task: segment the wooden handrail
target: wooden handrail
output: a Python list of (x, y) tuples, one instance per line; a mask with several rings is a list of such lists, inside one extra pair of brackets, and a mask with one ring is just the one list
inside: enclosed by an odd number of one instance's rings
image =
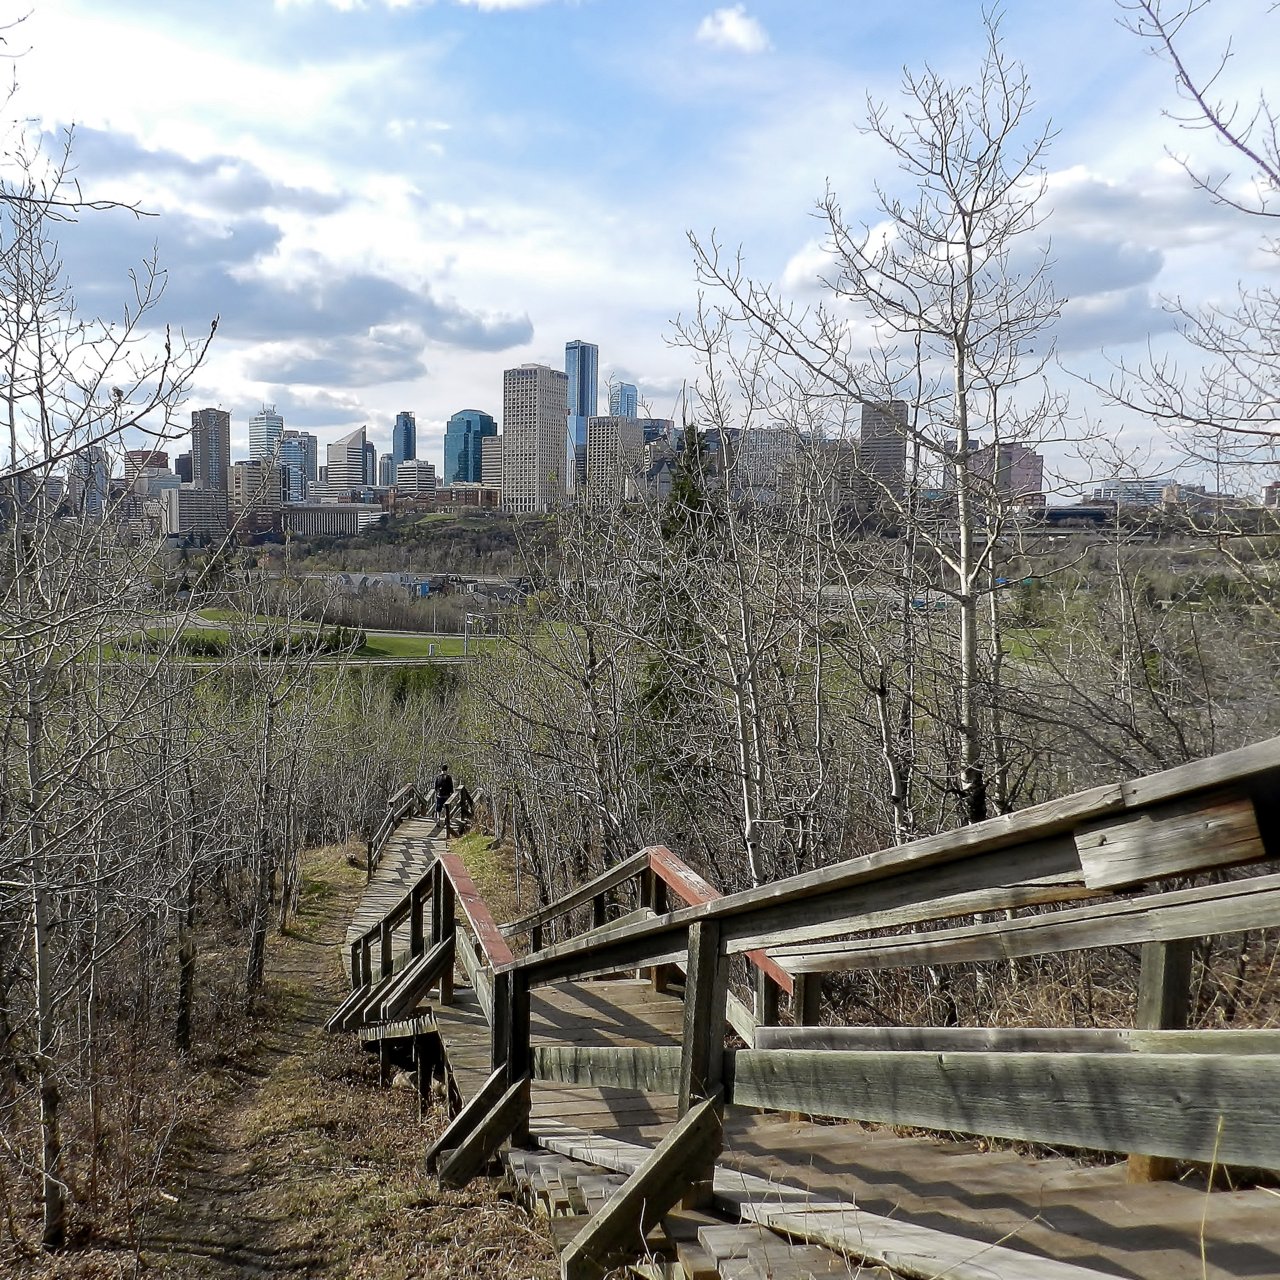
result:
[(511, 963), (514, 957), (491, 914), (485, 901), (477, 889), (465, 865), (457, 854), (441, 854), (437, 861), (453, 886), (456, 896), (486, 959), (493, 969)]
[[(664, 846), (655, 846), (643, 851), (648, 857), (649, 868), (689, 906), (698, 906), (718, 900), (724, 896)], [(769, 978), (788, 995), (793, 994), (794, 986), (792, 975), (762, 949), (747, 951), (745, 956), (753, 966)]]
[[(1156, 818), (1168, 812), (1168, 804), (1237, 782), (1267, 818), (1268, 842), (1280, 853), (1280, 837), (1269, 782), (1280, 782), (1280, 737), (1132, 782), (1098, 787), (1012, 814), (865, 855), (594, 936), (588, 945), (571, 938), (514, 963), (535, 984), (645, 964), (684, 948), (683, 936), (692, 924), (712, 920), (720, 927), (722, 951), (729, 954), (797, 942), (835, 939), (858, 928), (860, 917), (878, 906), (923, 903), (946, 893), (972, 893), (979, 912), (982, 894), (1054, 875), (1066, 888), (1089, 887), (1099, 872), (1082, 870), (1077, 838), (1085, 841), (1110, 826), (1121, 831), (1136, 818)], [(1170, 859), (1152, 861), (1146, 872), (1127, 868), (1121, 881), (1102, 876), (1106, 889), (1267, 857), (1267, 844), (1242, 842), (1219, 850), (1191, 841)]]
[(598, 895), (619, 886), (648, 868), (648, 851), (644, 850), (607, 869), (556, 901), (514, 922), (501, 926), (502, 936), (511, 937), (530, 932), (589, 902)]

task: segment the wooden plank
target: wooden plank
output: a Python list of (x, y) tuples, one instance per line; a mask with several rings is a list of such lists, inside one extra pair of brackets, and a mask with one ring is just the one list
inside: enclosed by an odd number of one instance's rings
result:
[(624, 1185), (620, 1187), (575, 1238), (561, 1258), (561, 1280), (599, 1280), (615, 1263), (636, 1257), (648, 1233), (687, 1191), (690, 1172), (697, 1172), (720, 1151), (721, 1119), (717, 1105), (710, 1100), (693, 1107), (643, 1159)]
[(754, 1049), (917, 1051), (944, 1053), (969, 1052), (1015, 1053), (1020, 1052), (1148, 1052), (1172, 1054), (1202, 1053), (1228, 1055), (1280, 1055), (1280, 1030), (1209, 1030), (1205, 1031), (1077, 1028), (865, 1027), (792, 1027), (759, 1028)]
[(742, 1050), (730, 1056), (728, 1100), (739, 1105), (938, 1129), (1106, 1151), (1139, 1151), (1173, 1158), (1272, 1169), (1280, 1168), (1280, 1113), (1273, 1103), (1280, 1086), (1280, 1058), (1264, 1055), (1242, 1057), (1205, 1054), (1025, 1053), (1010, 1054), (796, 1050)]
[(635, 1089), (665, 1093), (678, 1093), (681, 1076), (681, 1049), (676, 1046), (630, 1048), (626, 1047), (576, 1046), (535, 1046), (532, 1057), (534, 1079), (605, 1087)]
[(1246, 783), (1280, 771), (1280, 737), (1274, 737), (1249, 746), (1187, 763), (1153, 775), (1128, 781), (1121, 785), (1126, 806), (1133, 809), (1206, 790), (1215, 790), (1230, 784)]
[[(847, 1201), (835, 1200), (735, 1170), (717, 1169), (713, 1190), (716, 1208), (747, 1221), (760, 1223), (795, 1238), (821, 1244), (870, 1263), (887, 1266), (913, 1280), (976, 1280), (1114, 1280), (1103, 1273), (954, 1234), (873, 1214)], [(625, 1172), (636, 1168), (650, 1148), (616, 1139), (604, 1139), (561, 1125), (557, 1131), (538, 1132), (539, 1144), (582, 1161)]]
[(461, 907), (487, 963), (494, 967), (511, 964), (514, 957), (460, 857), (452, 854), (440, 854), (439, 861), (455, 892), (457, 902)]
[(842, 1209), (817, 1212), (794, 1211), (766, 1204), (758, 1210), (759, 1217), (775, 1231), (832, 1248), (861, 1262), (888, 1267), (896, 1274), (919, 1280), (934, 1280), (945, 1275), (946, 1280), (1114, 1280), (1110, 1274), (951, 1234), (905, 1221), (870, 1214), (849, 1205)]
[(1086, 885), (1093, 888), (1111, 888), (1257, 860), (1266, 856), (1252, 800), (1243, 795), (1219, 795), (1182, 798), (1131, 816), (1111, 818), (1083, 825), (1075, 834)]
[(786, 951), (786, 963), (797, 973), (890, 969), (924, 965), (988, 961), (1110, 946), (1193, 938), (1280, 925), (1280, 874), (1187, 889), (1148, 894), (1042, 914), (941, 930), (828, 944), (802, 951)]
[(442, 1145), (438, 1177), (443, 1186), (462, 1187), (486, 1167), (504, 1142), (527, 1124), (530, 1102), (529, 1081), (526, 1076), (507, 1087), (498, 1100), (447, 1155)]

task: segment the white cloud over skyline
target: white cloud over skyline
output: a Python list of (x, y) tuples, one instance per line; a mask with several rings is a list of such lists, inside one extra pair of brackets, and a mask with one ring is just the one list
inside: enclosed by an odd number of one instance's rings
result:
[(732, 50), (749, 55), (762, 53), (770, 48), (769, 37), (758, 20), (747, 14), (744, 4), (737, 4), (718, 9), (703, 18), (697, 29), (696, 37), (700, 41), (720, 49)]

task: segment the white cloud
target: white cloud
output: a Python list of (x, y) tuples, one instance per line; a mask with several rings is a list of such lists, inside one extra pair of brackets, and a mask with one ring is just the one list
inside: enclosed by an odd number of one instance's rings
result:
[(696, 39), (717, 48), (731, 50), (750, 55), (762, 53), (770, 47), (768, 35), (758, 20), (748, 15), (742, 3), (718, 9), (704, 18), (697, 29)]

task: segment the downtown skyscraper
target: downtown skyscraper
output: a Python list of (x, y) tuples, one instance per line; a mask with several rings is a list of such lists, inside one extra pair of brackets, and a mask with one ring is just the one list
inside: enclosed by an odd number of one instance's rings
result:
[(479, 484), (482, 478), (483, 438), (497, 436), (497, 425), (491, 415), (478, 410), (469, 409), (460, 411), (451, 416), (446, 426), (444, 446), (444, 466), (442, 483), (450, 486), (457, 483)]
[(569, 380), (566, 373), (535, 363), (505, 370), (502, 445), (502, 488), (504, 509), (518, 514), (545, 513), (565, 498), (566, 424)]
[(262, 409), (251, 417), (249, 423), (249, 452), (250, 460), (274, 460), (277, 456), (284, 429), (284, 420), (273, 405), (264, 405)]
[(399, 465), (403, 462), (416, 459), (416, 417), (411, 411), (400, 411), (396, 416), (392, 434), (391, 469), (393, 480)]
[(565, 371), (568, 381), (568, 397), (565, 476), (567, 490), (571, 491), (586, 484), (588, 419), (598, 414), (598, 346), (578, 339), (566, 343)]
[(228, 469), (230, 465), (230, 413), (215, 407), (192, 411), (191, 454), (192, 485), (197, 489), (226, 491), (228, 486)]
[(609, 395), (609, 417), (633, 419), (638, 418), (638, 390), (634, 384), (620, 382), (611, 385)]

